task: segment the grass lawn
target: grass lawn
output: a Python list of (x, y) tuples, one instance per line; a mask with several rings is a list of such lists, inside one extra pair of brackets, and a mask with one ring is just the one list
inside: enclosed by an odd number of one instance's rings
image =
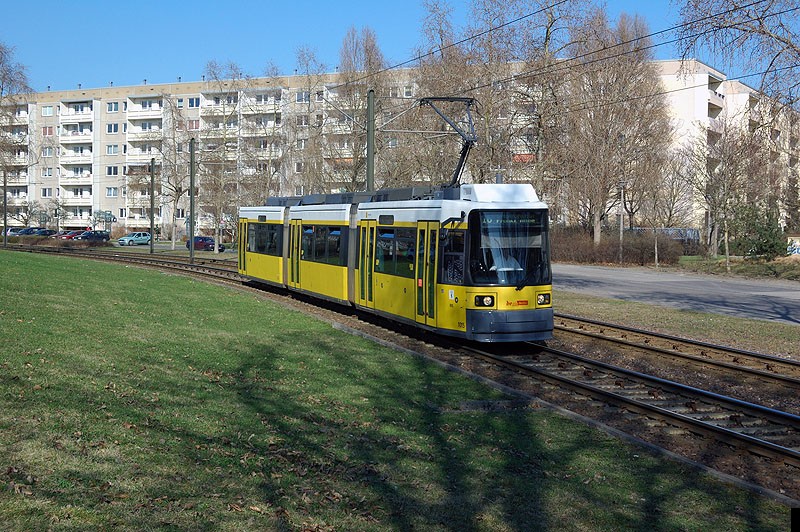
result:
[(0, 527), (4, 530), (269, 530), (278, 529), (361, 530), (451, 530), (788, 529), (790, 509), (661, 459), (543, 409), (530, 408), (489, 412), (461, 408), (471, 400), (509, 400), (501, 393), (426, 362), (335, 330), (323, 323), (245, 293), (158, 272), (81, 260), (0, 251)]

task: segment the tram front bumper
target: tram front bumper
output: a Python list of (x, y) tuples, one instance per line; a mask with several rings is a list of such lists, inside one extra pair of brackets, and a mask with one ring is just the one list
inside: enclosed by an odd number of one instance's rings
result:
[(553, 308), (545, 309), (504, 311), (468, 309), (466, 315), (467, 337), (472, 340), (487, 342), (505, 342), (546, 340), (552, 338), (553, 326)]

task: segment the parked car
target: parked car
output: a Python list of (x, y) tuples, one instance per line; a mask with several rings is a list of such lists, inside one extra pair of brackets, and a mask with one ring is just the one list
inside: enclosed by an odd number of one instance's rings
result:
[(149, 232), (133, 232), (119, 238), (118, 242), (120, 246), (130, 245), (150, 244), (151, 236)]
[(74, 237), (74, 240), (89, 241), (110, 241), (110, 235), (108, 231), (96, 230), (92, 230), (90, 231), (86, 231)]
[(19, 232), (23, 230), (25, 228), (17, 227), (9, 227), (6, 231), (6, 235), (9, 236), (18, 236)]
[(16, 236), (30, 236), (35, 234), (35, 233), (40, 230), (45, 228), (33, 227), (29, 227), (23, 229), (16, 234)]
[(62, 239), (69, 240), (73, 239), (77, 236), (80, 235), (86, 231), (82, 230), (69, 230), (71, 231), (66, 231), (62, 234), (60, 235), (56, 235), (57, 238)]
[(51, 229), (40, 229), (34, 233), (32, 234), (35, 236), (50, 236), (54, 235), (58, 231)]
[[(194, 236), (194, 250), (206, 250), (213, 251), (214, 249), (215, 242), (214, 238), (206, 236)], [(225, 246), (221, 243), (219, 245), (219, 251), (222, 252), (225, 250)], [(186, 245), (188, 250), (190, 246), (190, 241), (187, 240)]]

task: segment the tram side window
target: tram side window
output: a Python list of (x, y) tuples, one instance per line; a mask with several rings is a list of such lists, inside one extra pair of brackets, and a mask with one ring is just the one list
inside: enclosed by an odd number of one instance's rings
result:
[(341, 266), (346, 264), (347, 252), (347, 239), (342, 236), (342, 227), (336, 226), (303, 226), (302, 242), (301, 243), (303, 252), (302, 259), (310, 261), (319, 262)]
[(415, 229), (396, 229), (396, 275), (408, 278), (414, 278), (415, 247), (416, 233)]
[(440, 262), (441, 269), (440, 274), (440, 282), (444, 284), (462, 285), (464, 280), (464, 262), (465, 240), (465, 232), (460, 230), (451, 230), (447, 232), (443, 242), (442, 252), (443, 256)]
[(375, 271), (392, 275), (410, 278), (414, 278), (414, 270), (415, 230), (409, 229), (379, 228), (375, 256)]
[(250, 252), (275, 256), (280, 256), (282, 253), (282, 226), (274, 224), (254, 223), (248, 224), (248, 231), (247, 250)]
[(395, 234), (394, 229), (379, 228), (375, 252), (375, 265), (374, 272), (394, 274), (395, 268), (395, 252), (394, 248)]

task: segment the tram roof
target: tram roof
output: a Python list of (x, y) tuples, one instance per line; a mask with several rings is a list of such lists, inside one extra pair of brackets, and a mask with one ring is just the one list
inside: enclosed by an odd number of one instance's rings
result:
[(540, 202), (538, 197), (531, 184), (467, 184), (452, 188), (445, 187), (420, 186), (392, 189), (384, 189), (372, 192), (351, 192), (327, 194), (314, 194), (302, 196), (278, 197), (268, 198), (265, 206), (325, 205), (426, 200), (456, 200), (482, 202)]

